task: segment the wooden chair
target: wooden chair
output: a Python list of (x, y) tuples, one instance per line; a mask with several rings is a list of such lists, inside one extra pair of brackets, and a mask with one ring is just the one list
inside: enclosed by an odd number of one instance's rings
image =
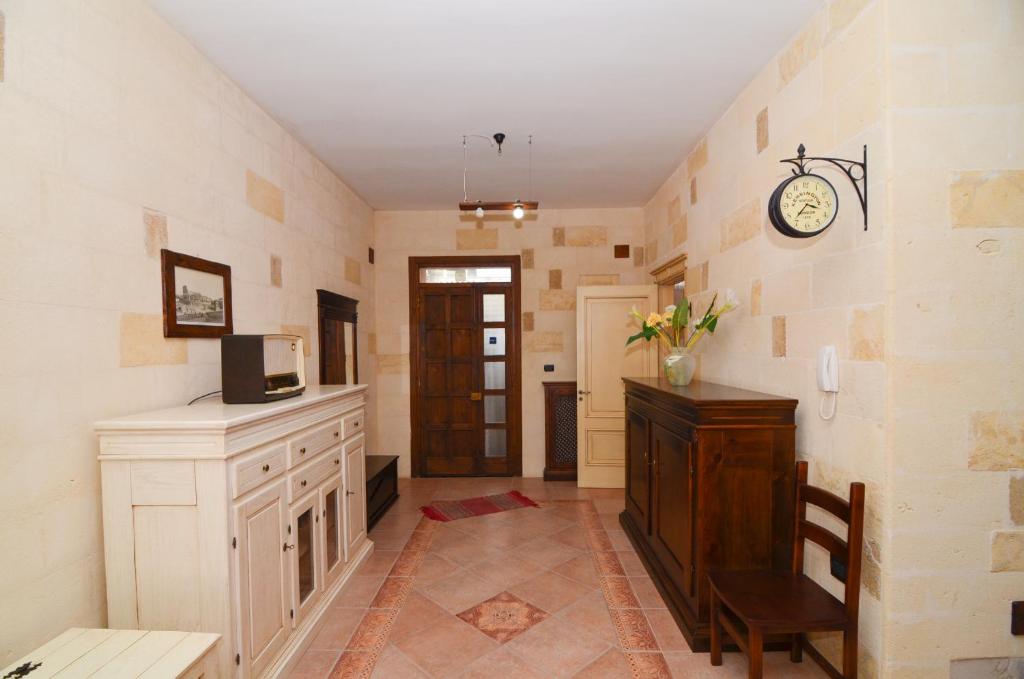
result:
[[(864, 503), (864, 484), (851, 482), (849, 502), (827, 491), (807, 484), (808, 467), (806, 461), (797, 464), (795, 528), (792, 567), (790, 571), (723, 572), (710, 574), (710, 645), (711, 665), (722, 665), (722, 632), (727, 632), (749, 659), (748, 679), (761, 679), (763, 671), (763, 645), (766, 635), (789, 636), (791, 662), (801, 662), (803, 649), (834, 679), (855, 679), (857, 674), (858, 616), (862, 550)], [(831, 556), (831, 574), (845, 584), (845, 603), (841, 602), (804, 574), (804, 542), (807, 538), (827, 550)], [(842, 631), (844, 636), (842, 673), (837, 670), (806, 642), (804, 633), (819, 631)], [(830, 531), (806, 519), (807, 503), (822, 508), (848, 525), (847, 540), (841, 539)]]

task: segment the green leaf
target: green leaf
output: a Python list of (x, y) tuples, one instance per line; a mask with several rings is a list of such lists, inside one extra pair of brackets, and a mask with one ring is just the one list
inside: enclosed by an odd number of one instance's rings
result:
[(707, 328), (709, 333), (714, 333), (718, 320), (719, 316), (715, 316), (708, 322)]
[(645, 337), (643, 331), (635, 334), (631, 336), (627, 339), (626, 346), (628, 346), (635, 341)]
[(672, 323), (674, 335), (678, 336), (680, 329), (685, 327), (688, 323), (689, 307), (687, 300), (684, 297), (676, 307), (672, 319)]

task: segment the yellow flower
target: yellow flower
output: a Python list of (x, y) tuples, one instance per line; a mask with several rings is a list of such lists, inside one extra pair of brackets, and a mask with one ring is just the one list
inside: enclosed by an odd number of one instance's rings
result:
[(647, 326), (656, 326), (662, 324), (662, 318), (657, 312), (653, 312), (648, 315), (646, 320)]

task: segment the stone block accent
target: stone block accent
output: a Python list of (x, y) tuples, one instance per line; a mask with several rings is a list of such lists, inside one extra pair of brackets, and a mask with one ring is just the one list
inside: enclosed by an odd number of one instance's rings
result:
[(565, 239), (565, 227), (555, 227), (552, 231), (552, 246), (564, 246), (566, 242)]
[(361, 285), (361, 265), (359, 261), (346, 256), (345, 257), (345, 280), (356, 285)]
[(5, 69), (4, 71), (5, 61), (4, 57), (5, 49), (5, 17), (2, 11), (0, 14), (0, 82), (4, 82), (4, 77)]
[(402, 374), (410, 372), (409, 354), (377, 354), (377, 368), (378, 374)]
[(645, 263), (645, 255), (643, 247), (634, 247), (633, 252), (634, 266), (638, 267), (642, 267)]
[(282, 271), (282, 260), (280, 256), (271, 254), (270, 259), (270, 276), (271, 286), (279, 288), (283, 286)]
[(706, 261), (701, 264), (696, 266), (687, 268), (684, 278), (686, 284), (685, 288), (688, 296), (690, 296), (698, 294), (707, 290), (708, 284), (708, 262)]
[(1014, 476), (1009, 479), (1009, 507), (1011, 520), (1016, 525), (1024, 525), (1024, 477), (1018, 476)]
[(185, 364), (188, 360), (187, 340), (178, 338), (164, 338), (162, 314), (149, 314), (125, 312), (120, 317), (120, 367), (133, 367), (151, 365), (166, 365)]
[(564, 340), (563, 333), (558, 331), (538, 331), (532, 332), (524, 333), (524, 347), (526, 352), (531, 353), (563, 353)]
[(831, 34), (835, 34), (843, 29), (851, 23), (865, 6), (869, 3), (869, 0), (835, 0), (829, 7), (829, 29)]
[(281, 223), (284, 222), (285, 201), (282, 189), (251, 170), (246, 170), (246, 198), (249, 205), (253, 208), (267, 216)]
[(678, 220), (682, 216), (681, 199), (679, 195), (677, 195), (667, 204), (667, 223), (672, 224)]
[(144, 210), (143, 215), (143, 219), (145, 231), (144, 239), (146, 252), (149, 257), (154, 258), (160, 258), (160, 250), (168, 247), (168, 233), (166, 216), (156, 212), (148, 210)]
[(524, 332), (532, 332), (534, 329), (535, 321), (534, 316), (534, 312), (523, 312), (522, 317), (522, 328)]
[(697, 203), (698, 198), (696, 177), (692, 177), (690, 183), (690, 204), (693, 205)]
[(772, 319), (772, 357), (786, 357), (786, 316), (774, 316)]
[(971, 413), (968, 433), (969, 469), (980, 471), (1000, 471), (1024, 469), (1024, 409), (1011, 411), (979, 411)]
[(707, 141), (705, 137), (697, 145), (689, 155), (687, 159), (687, 172), (690, 177), (694, 177), (707, 163), (708, 157)]
[(1019, 572), (1024, 571), (1024, 531), (997, 531), (992, 534), (991, 555), (991, 572)]
[(580, 274), (578, 281), (578, 286), (617, 285), (620, 283), (620, 274)]
[(540, 310), (574, 310), (576, 307), (576, 296), (574, 291), (557, 290), (543, 290), (539, 291), (540, 302)]
[(688, 237), (688, 225), (687, 214), (683, 213), (672, 225), (672, 243), (673, 247), (677, 247), (686, 241)]
[(756, 150), (758, 154), (765, 149), (769, 144), (768, 109), (764, 108), (757, 114), (756, 121)]
[(304, 356), (308, 357), (312, 355), (312, 343), (309, 326), (303, 325), (281, 324), (281, 334), (296, 335), (302, 338)]
[(645, 261), (649, 264), (655, 262), (658, 256), (658, 243), (656, 239), (647, 243), (645, 247)]
[(761, 279), (756, 279), (751, 283), (750, 304), (750, 312), (751, 316), (756, 316), (761, 314), (762, 310), (762, 283)]
[(849, 340), (850, 352), (852, 360), (879, 361), (884, 359), (884, 304), (865, 309), (853, 309), (849, 329)]
[(603, 226), (573, 226), (569, 227), (565, 227), (565, 244), (569, 246), (580, 247), (604, 246), (608, 243), (607, 232), (607, 228)]
[(367, 336), (367, 351), (368, 355), (377, 355), (377, 336), (375, 332), (370, 332)]
[(551, 269), (549, 272), (549, 289), (554, 290), (562, 290), (562, 273), (561, 269)]
[(821, 43), (820, 25), (815, 21), (793, 41), (780, 56), (778, 60), (779, 74), (783, 85), (788, 83), (809, 63), (819, 54)]
[(1004, 170), (1000, 171), (963, 171), (953, 175), (950, 190), (950, 206), (952, 226), (958, 228), (1024, 227), (1024, 170)]
[(479, 229), (474, 228), (470, 229), (456, 229), (456, 250), (493, 250), (498, 248), (498, 230), (494, 228)]
[(534, 267), (534, 248), (528, 248), (521, 251), (521, 266), (523, 270), (532, 270)]
[(755, 198), (732, 213), (723, 221), (720, 227), (720, 250), (723, 252), (757, 236), (761, 231), (761, 203), (759, 198)]

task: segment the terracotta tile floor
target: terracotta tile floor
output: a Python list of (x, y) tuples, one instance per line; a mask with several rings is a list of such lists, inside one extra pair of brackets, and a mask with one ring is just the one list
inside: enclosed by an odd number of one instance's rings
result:
[[(318, 635), (291, 675), (292, 679), (360, 678), (399, 679), (608, 678), (741, 679), (746, 676), (746, 663), (737, 653), (726, 654), (724, 667), (712, 668), (707, 654), (691, 652), (617, 522), (622, 503), (622, 490), (578, 489), (574, 484), (517, 478), (509, 479), (401, 479), (399, 500), (370, 534), (376, 550), (335, 601)], [(541, 504), (540, 508), (528, 508), (445, 523), (422, 519), (418, 507), (435, 499), (458, 499), (504, 492), (516, 488)], [(809, 679), (826, 676), (808, 659), (798, 666), (790, 663), (786, 652), (766, 655), (766, 677)]]

